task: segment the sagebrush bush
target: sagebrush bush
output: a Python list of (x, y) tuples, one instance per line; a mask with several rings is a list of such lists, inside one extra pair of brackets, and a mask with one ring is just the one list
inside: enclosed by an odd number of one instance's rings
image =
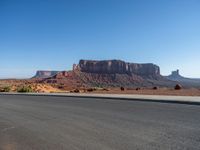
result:
[(17, 90), (17, 92), (22, 93), (28, 93), (33, 92), (32, 88), (29, 86), (24, 86), (20, 88)]
[(11, 91), (11, 87), (7, 86), (2, 88), (1, 88), (0, 92), (10, 92)]

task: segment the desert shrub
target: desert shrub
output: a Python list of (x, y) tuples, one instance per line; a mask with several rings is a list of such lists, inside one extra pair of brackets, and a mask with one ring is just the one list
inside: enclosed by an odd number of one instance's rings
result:
[(80, 90), (78, 89), (73, 89), (75, 90), (71, 90), (70, 93), (80, 93)]
[(154, 89), (152, 90), (158, 90), (160, 88), (156, 86), (152, 88)]
[(64, 86), (60, 85), (59, 84), (58, 89), (64, 89)]
[(33, 89), (29, 86), (22, 86), (24, 87), (19, 87), (21, 88), (17, 89), (17, 92), (22, 93), (28, 93), (33, 92)]
[(89, 88), (88, 90), (87, 88), (87, 92), (92, 92), (96, 89), (93, 88)]
[(109, 89), (105, 88), (103, 88), (103, 91), (109, 91)]
[(142, 89), (138, 87), (137, 89), (136, 87), (136, 91), (140, 90)]
[(124, 87), (120, 87), (121, 91), (124, 91), (126, 89)]
[(74, 92), (76, 93), (80, 93), (80, 90), (79, 89), (75, 89)]
[(10, 92), (11, 91), (11, 87), (7, 86), (5, 87), (3, 87), (0, 91), (1, 92)]
[(179, 84), (176, 84), (174, 88), (176, 90), (181, 90), (182, 88), (183, 87)]

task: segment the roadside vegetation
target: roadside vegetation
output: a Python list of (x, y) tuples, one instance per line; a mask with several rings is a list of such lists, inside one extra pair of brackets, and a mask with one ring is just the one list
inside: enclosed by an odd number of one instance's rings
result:
[(24, 86), (19, 88), (18, 87), (17, 92), (22, 93), (30, 93), (34, 92), (32, 88), (30, 87), (32, 86)]
[(7, 86), (6, 87), (2, 87), (0, 90), (0, 92), (10, 92), (11, 91), (11, 87)]

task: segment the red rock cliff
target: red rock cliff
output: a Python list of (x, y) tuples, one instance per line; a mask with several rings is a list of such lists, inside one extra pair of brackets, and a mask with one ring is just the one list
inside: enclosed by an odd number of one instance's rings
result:
[(81, 71), (84, 72), (90, 73), (107, 74), (133, 74), (141, 76), (159, 76), (160, 74), (160, 68), (156, 65), (150, 63), (146, 64), (128, 63), (125, 62), (120, 60), (112, 60), (98, 61), (84, 60), (80, 60), (79, 65)]

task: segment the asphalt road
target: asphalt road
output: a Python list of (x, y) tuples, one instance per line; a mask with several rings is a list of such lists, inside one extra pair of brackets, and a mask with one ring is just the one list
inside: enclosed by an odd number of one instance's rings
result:
[(176, 104), (152, 102), (144, 102), (120, 100), (85, 98), (53, 97), (46, 96), (12, 96), (0, 95), (0, 150), (84, 150), (166, 150), (200, 150), (200, 106), (180, 104)]

